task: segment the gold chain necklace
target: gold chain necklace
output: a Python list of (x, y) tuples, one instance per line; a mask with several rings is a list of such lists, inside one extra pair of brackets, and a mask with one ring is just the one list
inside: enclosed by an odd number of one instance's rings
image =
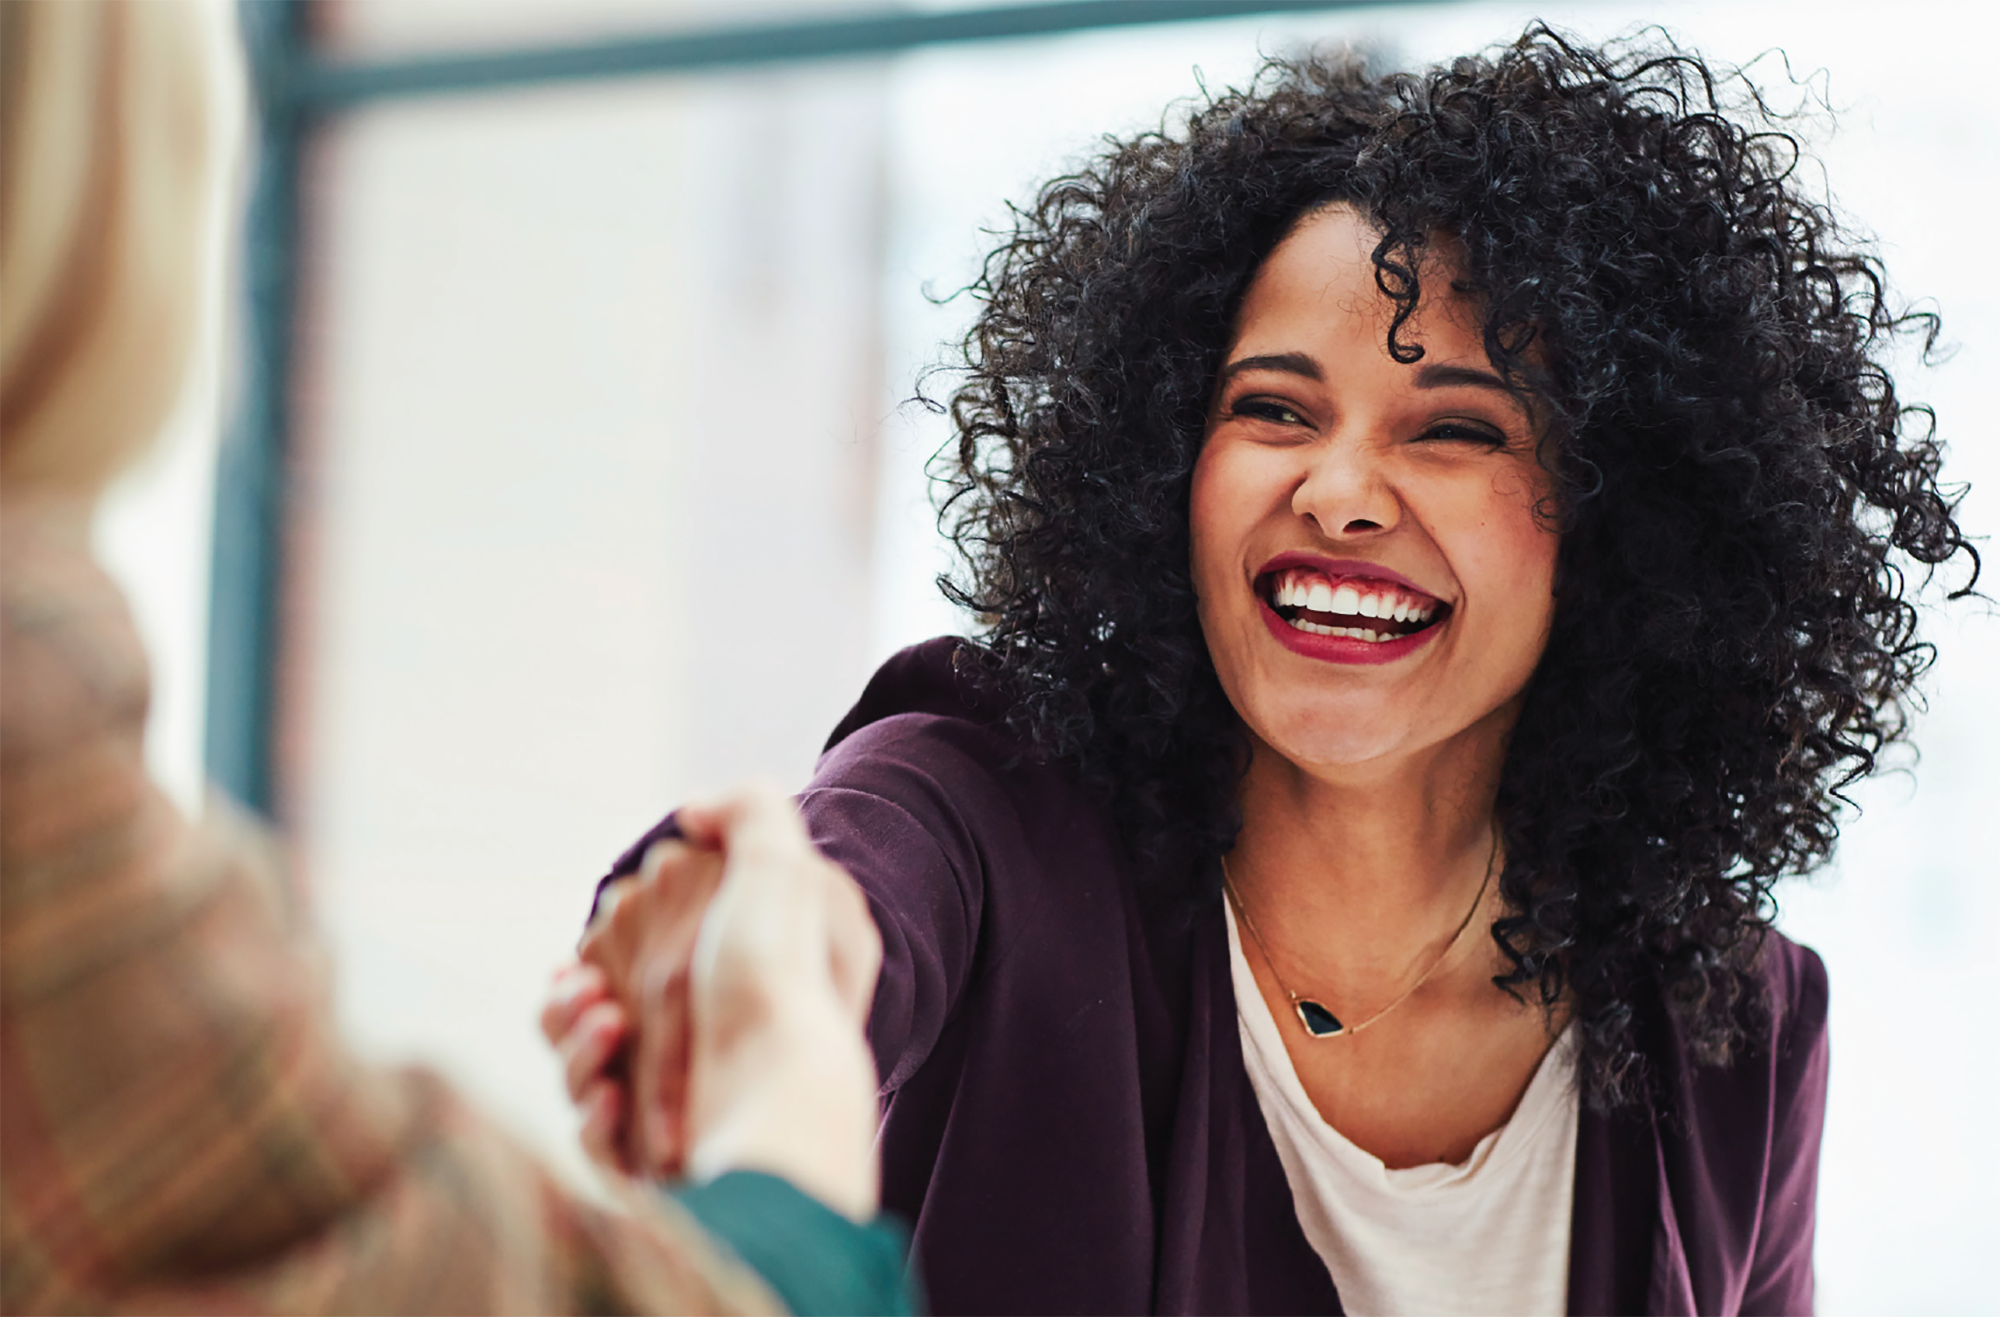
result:
[(1220, 857), (1228, 897), (1258, 946), (1278, 985), (1286, 994), (1308, 1035), (1316, 1039), (1357, 1034), (1380, 1020), (1407, 1000), (1433, 976), (1461, 939), (1483, 901), (1491, 881), (1498, 852), (1499, 835), (1496, 827), (1493, 845), (1482, 881), (1474, 901), (1447, 944), (1421, 976), (1389, 1004), (1356, 1025), (1345, 1025), (1322, 1002), (1301, 996), (1287, 985), (1236, 888), (1228, 869), (1226, 856)]

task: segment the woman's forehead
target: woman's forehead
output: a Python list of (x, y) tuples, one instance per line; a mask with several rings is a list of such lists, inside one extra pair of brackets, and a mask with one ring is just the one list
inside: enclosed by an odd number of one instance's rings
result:
[[(1365, 336), (1385, 355), (1398, 304), (1380, 285), (1374, 257), (1382, 232), (1352, 206), (1338, 203), (1317, 209), (1301, 219), (1258, 268), (1239, 309), (1230, 357), (1248, 352), (1299, 350), (1301, 340), (1343, 341), (1347, 348)], [(1483, 361), (1485, 355), (1477, 305), (1453, 287), (1456, 275), (1453, 245), (1440, 241), (1417, 252), (1420, 298), (1414, 314), (1396, 333), (1400, 343), (1426, 343), (1428, 354), (1455, 357), (1469, 354)], [(1278, 346), (1277, 339), (1296, 340), (1288, 346)]]

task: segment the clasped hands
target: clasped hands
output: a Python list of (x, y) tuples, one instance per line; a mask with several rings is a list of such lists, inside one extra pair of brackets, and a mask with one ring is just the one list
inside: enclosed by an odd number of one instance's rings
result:
[(560, 970), (541, 1027), (562, 1058), (570, 1094), (583, 1112), (582, 1142), (595, 1160), (631, 1175), (706, 1179), (733, 1168), (776, 1173), (858, 1221), (873, 1215), (879, 1190), (873, 1145), (878, 1119), (876, 1075), (863, 1032), (881, 960), (880, 938), (864, 897), (846, 872), (817, 853), (791, 803), (771, 789), (752, 787), (678, 811), (681, 837), (653, 845), (636, 874), (608, 886), (574, 964)]

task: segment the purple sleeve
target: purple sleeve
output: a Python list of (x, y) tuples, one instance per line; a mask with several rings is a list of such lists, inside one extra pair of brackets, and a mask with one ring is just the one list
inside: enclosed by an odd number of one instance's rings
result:
[(865, 892), (883, 937), (883, 965), (868, 1025), (883, 1090), (898, 1089), (926, 1059), (969, 985), (985, 909), (988, 872), (997, 839), (1016, 812), (993, 768), (993, 752), (985, 733), (967, 722), (921, 714), (902, 714), (857, 729), (824, 755), (799, 803), (810, 834), (821, 852), (848, 870)]
[(1810, 1314), (1814, 1305), (1813, 1257), (1818, 1173), (1829, 1076), (1829, 1048), (1827, 1024), (1828, 983), (1824, 964), (1816, 954), (1802, 948), (1792, 960), (1791, 980), (1778, 1003), (1785, 1014), (1778, 1031), (1771, 1155), (1756, 1249), (1740, 1310), (1746, 1314)]
[(604, 876), (599, 879), (594, 890), (592, 902), (585, 923), (586, 928), (594, 922), (606, 888), (617, 879), (636, 872), (647, 850), (657, 842), (681, 836), (676, 811), (668, 814), (622, 853)]
[(978, 875), (957, 865), (917, 816), (898, 802), (869, 793), (838, 787), (810, 789), (799, 801), (810, 832), (822, 852), (849, 871), (865, 891), (883, 940), (883, 961), (867, 1029), (884, 1091), (900, 1087), (928, 1056), (960, 998), (969, 978), (977, 930)]

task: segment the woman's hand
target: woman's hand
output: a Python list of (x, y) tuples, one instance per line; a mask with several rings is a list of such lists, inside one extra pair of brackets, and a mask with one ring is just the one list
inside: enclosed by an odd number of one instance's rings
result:
[[(559, 970), (541, 1018), (542, 1030), (562, 1059), (568, 1090), (582, 1117), (581, 1140), (588, 1155), (602, 1166), (628, 1174), (670, 1175), (680, 1171), (676, 1123), (681, 1109), (677, 1088), (660, 1091), (662, 1067), (649, 1054), (646, 1093), (636, 1096), (632, 1082), (633, 1021), (625, 1002), (637, 999), (633, 975), (642, 959), (652, 968), (661, 1002), (651, 1043), (652, 1053), (671, 1053), (684, 1063), (665, 1083), (676, 1086), (685, 1064), (685, 971), (703, 913), (721, 875), (722, 856), (674, 841), (650, 847), (635, 875), (608, 886), (579, 952), (583, 959)], [(635, 1111), (653, 1110), (653, 1127), (642, 1132), (632, 1120)]]
[(624, 1052), (630, 1029), (624, 1006), (613, 993), (603, 969), (577, 961), (558, 970), (541, 1015), (541, 1029), (562, 1060), (568, 1090), (582, 1117), (580, 1138), (590, 1159), (607, 1168), (628, 1174), (637, 1173), (629, 1157), (626, 1117), (630, 1105)]
[[(679, 819), (691, 844), (719, 847), (726, 858), (723, 877), (700, 927), (688, 976), (685, 1170), (699, 1180), (739, 1167), (777, 1173), (851, 1218), (872, 1217), (879, 1193), (874, 1145), (880, 1115), (874, 1062), (863, 1032), (881, 962), (881, 940), (865, 897), (846, 871), (819, 855), (790, 801), (769, 789), (749, 789), (717, 803), (684, 809)], [(657, 1003), (647, 998), (642, 1011), (640, 1058), (646, 1055), (646, 1034)]]
[(877, 1113), (872, 1061), (861, 1035), (880, 962), (880, 937), (853, 879), (814, 850), (789, 802), (769, 791), (751, 790), (679, 813), (684, 837), (652, 847), (636, 875), (608, 888), (581, 952), (583, 962), (560, 971), (541, 1025), (563, 1058), (570, 1093), (584, 1113), (583, 1142), (595, 1160), (628, 1173), (710, 1175), (734, 1166), (773, 1170), (857, 1217), (873, 1210), (875, 1187), (872, 1146)]
[(563, 1059), (568, 1090), (583, 1114), (582, 1139), (587, 1152), (599, 1163), (627, 1173), (660, 1177), (680, 1174), (683, 1167), (688, 1011), (687, 974), (701, 922), (724, 871), (721, 851), (674, 838), (651, 846), (636, 873), (607, 887), (580, 949), (580, 962), (562, 970), (542, 1017), (542, 1028)]

